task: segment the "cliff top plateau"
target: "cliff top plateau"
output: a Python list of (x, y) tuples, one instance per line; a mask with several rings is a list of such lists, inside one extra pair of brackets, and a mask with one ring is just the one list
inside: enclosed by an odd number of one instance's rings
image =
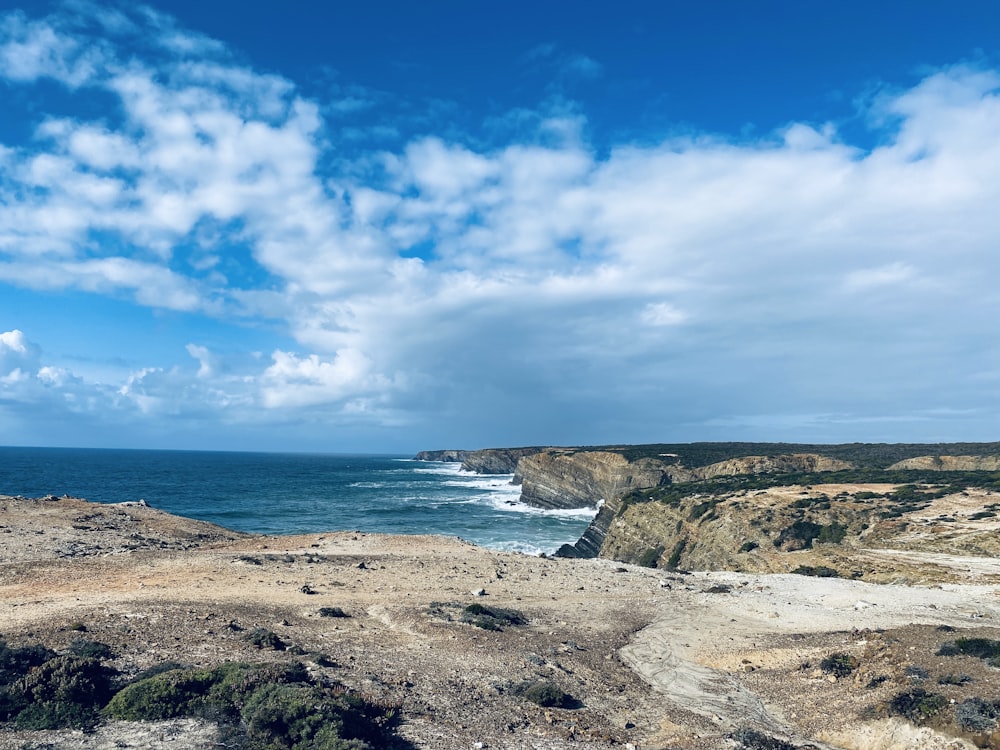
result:
[[(72, 498), (0, 498), (0, 748), (177, 748), (227, 747), (730, 749), (999, 747), (1000, 570), (994, 556), (958, 554), (931, 546), (885, 546), (884, 567), (896, 559), (912, 578), (883, 584), (847, 577), (731, 571), (685, 573), (667, 566), (670, 550), (644, 565), (597, 559), (547, 559), (481, 549), (455, 539), (342, 532), (289, 537), (246, 536), (139, 505), (99, 505)], [(970, 520), (974, 503), (992, 503), (995, 499), (987, 488), (933, 498), (918, 513), (955, 518), (958, 525), (990, 520)], [(807, 493), (830, 498), (865, 492), (883, 495), (895, 486), (864, 489), (815, 486), (777, 493), (758, 501), (777, 520), (785, 492), (790, 507)], [(694, 517), (682, 501), (652, 497), (623, 504), (626, 510), (680, 507), (693, 535), (700, 520), (723, 513), (721, 501)], [(767, 555), (801, 555), (806, 562), (819, 546), (844, 548), (840, 552), (846, 561), (854, 550), (814, 538), (812, 548), (781, 549), (763, 536), (757, 542)], [(873, 538), (891, 541), (899, 536), (883, 529)], [(804, 512), (827, 501), (799, 503)], [(731, 502), (758, 503), (749, 493)]]

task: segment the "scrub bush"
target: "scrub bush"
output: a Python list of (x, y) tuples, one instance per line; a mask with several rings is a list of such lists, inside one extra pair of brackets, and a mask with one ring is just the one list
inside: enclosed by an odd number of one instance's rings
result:
[(514, 693), (520, 697), (539, 706), (545, 707), (571, 709), (579, 707), (580, 703), (569, 694), (565, 692), (552, 682), (544, 680), (538, 680), (521, 683), (514, 688)]
[(462, 612), (461, 621), (487, 630), (500, 631), (507, 626), (519, 626), (527, 624), (527, 618), (519, 611), (512, 609), (496, 607), (488, 607), (477, 603), (473, 603), (465, 607)]
[(846, 677), (858, 668), (859, 664), (856, 658), (845, 653), (840, 652), (836, 652), (825, 657), (820, 663), (820, 668), (825, 672), (834, 675), (839, 678)]

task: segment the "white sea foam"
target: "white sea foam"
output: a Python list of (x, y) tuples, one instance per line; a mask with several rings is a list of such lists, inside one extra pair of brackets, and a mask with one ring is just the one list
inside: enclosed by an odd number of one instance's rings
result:
[(489, 548), (509, 552), (515, 552), (537, 557), (543, 554), (551, 554), (555, 552), (556, 547), (552, 547), (545, 549), (531, 544), (515, 541), (497, 541), (489, 545)]
[(470, 472), (461, 472), (461, 463), (442, 463), (435, 462), (411, 470), (416, 473), (455, 475), (462, 474), (466, 474), (472, 476), (476, 476)]

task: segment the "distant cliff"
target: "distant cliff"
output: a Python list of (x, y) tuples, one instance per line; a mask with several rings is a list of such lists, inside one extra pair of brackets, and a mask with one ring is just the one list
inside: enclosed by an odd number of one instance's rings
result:
[(670, 482), (669, 466), (658, 459), (642, 458), (632, 462), (618, 453), (603, 451), (575, 451), (571, 449), (548, 449), (522, 458), (518, 464), (514, 481), (522, 486), (521, 502), (541, 508), (560, 509), (596, 507), (601, 501), (610, 502), (633, 489), (658, 486)]
[(636, 489), (729, 476), (773, 473), (838, 471), (852, 468), (852, 463), (814, 454), (796, 454), (773, 456), (744, 456), (694, 468), (686, 468), (674, 456), (646, 457), (630, 460), (620, 453), (602, 450), (582, 450), (549, 448), (525, 457), (518, 464), (515, 481), (522, 484), (521, 502), (541, 508), (573, 508), (596, 507), (600, 501), (613, 502), (626, 493)]
[(467, 452), (463, 460), (462, 469), (482, 474), (515, 474), (519, 461), (524, 457), (539, 453), (545, 449), (538, 447), (524, 447), (509, 449), (490, 449), (471, 451)]
[(472, 452), (467, 450), (428, 450), (417, 453), (413, 460), (443, 462), (462, 462), (468, 454)]
[[(569, 557), (603, 557), (664, 567), (788, 571), (790, 553), (810, 559), (836, 561), (843, 550), (869, 545), (901, 549), (923, 549), (939, 544), (959, 554), (1000, 554), (999, 530), (990, 520), (1000, 514), (1000, 500), (961, 511), (977, 524), (970, 534), (917, 535), (913, 546), (908, 546), (906, 531), (909, 521), (898, 521), (921, 511), (933, 498), (918, 485), (951, 480), (917, 478), (909, 491), (899, 485), (901, 473), (1000, 472), (1000, 443), (810, 445), (730, 443), (590, 447), (586, 448), (531, 448), (423, 452), (416, 457), (431, 460), (462, 460), (464, 469), (481, 473), (514, 473), (514, 483), (522, 486), (521, 502), (545, 509), (594, 508), (599, 511), (581, 538), (573, 545), (564, 545), (557, 554)], [(835, 488), (794, 487), (795, 478), (779, 479), (779, 475), (811, 475), (843, 471)], [(956, 523), (949, 505), (943, 505), (936, 525)], [(930, 520), (919, 514), (912, 523), (936, 528)], [(775, 474), (774, 482), (753, 478)], [(992, 483), (976, 485), (992, 493)]]
[(558, 554), (569, 557), (593, 557), (603, 554), (604, 542), (613, 521), (622, 511), (622, 497), (633, 490), (653, 488), (673, 484), (730, 476), (796, 472), (825, 472), (851, 469), (849, 462), (813, 454), (794, 454), (774, 456), (748, 456), (728, 459), (702, 467), (688, 468), (679, 464), (672, 455), (657, 459), (644, 457), (632, 462), (616, 453), (584, 451), (560, 455), (547, 451), (521, 461), (518, 471), (523, 474), (521, 502), (547, 508), (597, 507), (599, 501), (604, 500), (597, 515), (583, 535), (574, 545), (563, 545)]
[(977, 456), (949, 455), (933, 456), (929, 455), (911, 458), (900, 461), (890, 466), (888, 470), (922, 470), (945, 471), (1000, 471), (1000, 456), (993, 455)]

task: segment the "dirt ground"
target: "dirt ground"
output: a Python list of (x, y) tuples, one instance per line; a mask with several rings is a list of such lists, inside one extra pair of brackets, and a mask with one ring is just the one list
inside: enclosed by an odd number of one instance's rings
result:
[[(436, 750), (606, 748), (715, 750), (744, 747), (758, 736), (800, 747), (900, 750), (1000, 747), (1000, 735), (964, 733), (954, 720), (955, 707), (971, 696), (1000, 700), (1000, 671), (972, 656), (938, 656), (942, 644), (966, 636), (1000, 639), (1000, 609), (994, 559), (933, 555), (931, 563), (961, 571), (970, 582), (907, 587), (790, 575), (719, 573), (676, 574), (601, 560), (558, 560), (485, 550), (456, 539), (343, 532), (290, 537), (250, 536), (169, 515), (140, 504), (102, 505), (66, 498), (0, 498), (0, 636), (13, 645), (44, 644), (59, 651), (81, 636), (112, 646), (115, 666), (126, 675), (169, 660), (204, 667), (225, 661), (300, 660), (375, 699), (398, 707), (402, 717), (399, 733), (416, 747)], [(187, 719), (153, 725), (114, 723), (87, 735), (74, 731), (27, 733), (0, 728), (0, 748), (205, 748), (215, 743), (212, 725)], [(891, 714), (892, 698), (920, 687), (950, 701), (938, 715), (914, 723)], [(517, 610), (528, 623), (491, 632), (458, 621), (459, 607), (472, 603)], [(579, 702), (575, 709), (545, 709), (515, 695), (514, 686), (537, 678), (552, 681)], [(290, 648), (284, 651), (258, 650), (246, 637), (258, 627), (274, 631)], [(840, 678), (820, 668), (824, 658), (839, 652), (855, 658), (858, 667)], [(322, 616), (339, 607), (348, 617)]]

